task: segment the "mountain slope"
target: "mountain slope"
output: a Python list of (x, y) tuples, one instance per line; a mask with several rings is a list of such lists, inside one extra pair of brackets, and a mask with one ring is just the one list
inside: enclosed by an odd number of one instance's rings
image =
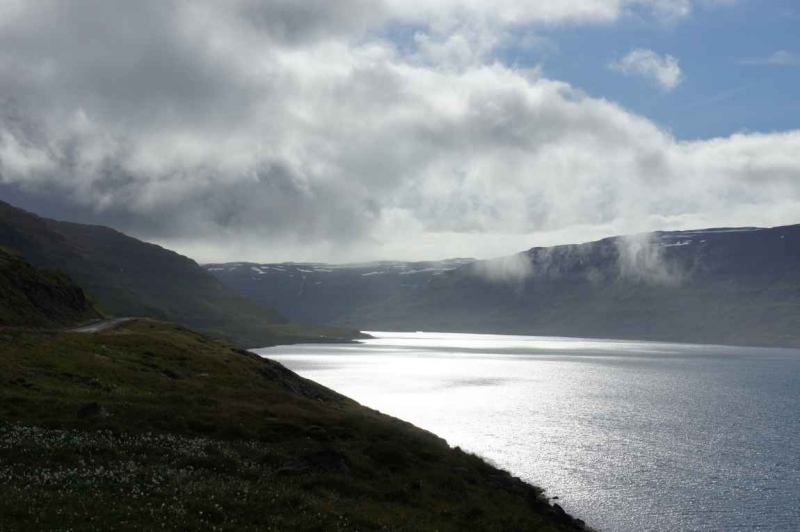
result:
[[(658, 233), (610, 238), (585, 244), (532, 249), (517, 255), (491, 261), (478, 261), (435, 272), (426, 278), (420, 273), (409, 273), (403, 290), (373, 290), (373, 281), (352, 269), (338, 292), (349, 291), (364, 296), (347, 310), (319, 316), (319, 320), (369, 330), (428, 330), (661, 340), (665, 341), (800, 346), (800, 225), (767, 229), (745, 228)], [(212, 273), (234, 288), (257, 299), (293, 289), (298, 295), (288, 301), (278, 298), (278, 309), (326, 309), (330, 304), (326, 290), (299, 291), (298, 280), (271, 265), (250, 266), (270, 272), (266, 275), (243, 275), (241, 264), (215, 265)], [(315, 278), (322, 279), (331, 266), (315, 265)]]
[(260, 305), (232, 292), (190, 259), (155, 245), (139, 241), (109, 228), (48, 220), (0, 202), (0, 245), (17, 251), (36, 266), (62, 269), (111, 312), (121, 316), (143, 316), (179, 322), (248, 345), (270, 345), (275, 339), (268, 326), (286, 321), (277, 311), (265, 305)]
[(0, 509), (3, 530), (219, 530), (240, 532), (261, 530), (326, 531), (346, 530), (447, 531), (580, 531), (585, 526), (548, 502), (541, 491), (426, 432), (370, 409), (291, 372), (279, 364), (177, 326), (148, 320), (133, 320), (110, 332), (88, 334), (17, 331), (1, 337), (0, 381)]
[(31, 327), (55, 327), (69, 325), (102, 317), (86, 297), (82, 289), (63, 273), (55, 270), (45, 270), (36, 268), (27, 262), (22, 257), (0, 247), (0, 327), (18, 326)]
[(308, 263), (287, 263), (262, 265), (250, 263), (213, 264), (205, 265), (206, 269), (216, 276), (232, 289), (257, 301), (272, 301), (288, 319), (316, 323), (333, 323), (343, 320), (357, 309), (378, 302), (397, 298), (408, 292), (416, 292), (424, 288), (436, 277), (447, 271), (472, 262), (472, 259), (454, 259), (440, 262), (378, 262), (344, 266)]

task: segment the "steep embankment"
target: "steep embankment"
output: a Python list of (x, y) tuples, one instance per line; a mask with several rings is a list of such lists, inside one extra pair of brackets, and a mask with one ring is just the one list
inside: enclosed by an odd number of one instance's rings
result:
[(0, 248), (0, 327), (18, 326), (33, 327), (60, 327), (98, 318), (100, 315), (81, 289), (63, 272), (36, 268), (11, 251)]
[(541, 491), (447, 444), (436, 436), (374, 411), (300, 377), (276, 363), (177, 326), (140, 319), (99, 334), (13, 332), (0, 334), (0, 420), (0, 509), (4, 530), (55, 529), (92, 530), (110, 528), (135, 530), (384, 530), (431, 531), (582, 530), (582, 526), (542, 496)]
[[(36, 266), (63, 269), (109, 311), (120, 316), (141, 316), (177, 322), (206, 331), (247, 346), (271, 345), (308, 334), (318, 337), (325, 332), (285, 326), (286, 319), (266, 303), (257, 304), (231, 291), (192, 260), (159, 246), (143, 242), (106, 227), (60, 222), (40, 217), (0, 202), (0, 245), (19, 251)], [(356, 335), (355, 331), (331, 331), (327, 335), (345, 337)]]
[[(767, 229), (717, 229), (616, 237), (579, 245), (538, 248), (499, 260), (415, 268), (404, 264), (398, 271), (379, 265), (350, 267), (318, 265), (215, 265), (209, 268), (218, 278), (241, 293), (258, 300), (274, 296), (279, 310), (299, 314), (313, 312), (319, 321), (369, 330), (427, 330), (617, 338), (690, 342), (800, 346), (800, 225)], [(349, 308), (343, 309), (337, 302), (347, 291), (355, 295), (348, 298)]]

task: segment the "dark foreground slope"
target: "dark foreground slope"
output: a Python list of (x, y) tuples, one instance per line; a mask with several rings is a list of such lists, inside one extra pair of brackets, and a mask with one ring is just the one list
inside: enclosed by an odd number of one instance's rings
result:
[(19, 251), (29, 261), (38, 266), (64, 270), (109, 311), (119, 316), (140, 316), (178, 322), (248, 346), (264, 346), (287, 341), (302, 333), (299, 329), (285, 326), (286, 319), (266, 303), (257, 304), (231, 291), (192, 260), (159, 246), (143, 242), (106, 227), (61, 222), (43, 218), (0, 202), (0, 245)]
[(408, 424), (363, 407), (272, 362), (180, 327), (147, 320), (138, 320), (100, 334), (0, 332), (0, 511), (3, 530), (134, 530), (372, 530), (441, 531), (582, 530), (580, 524), (546, 501), (540, 491)]
[(0, 248), (0, 327), (56, 327), (69, 325), (100, 318), (101, 316), (86, 296), (81, 288), (62, 272), (35, 268), (16, 253)]
[[(348, 310), (319, 316), (319, 320), (369, 330), (426, 330), (616, 338), (688, 342), (800, 346), (800, 225), (767, 229), (717, 229), (617, 237), (579, 245), (537, 248), (503, 259), (476, 262), (438, 271), (406, 269), (404, 275), (378, 271), (374, 276), (356, 269), (318, 265), (214, 265), (211, 272), (230, 286), (257, 299), (280, 293), (278, 309), (299, 312), (311, 307), (318, 313), (333, 306), (329, 299), (346, 290), (361, 295)], [(392, 290), (380, 288), (374, 278), (396, 278)], [(298, 277), (297, 269), (310, 271)], [(253, 267), (268, 273), (259, 275)]]

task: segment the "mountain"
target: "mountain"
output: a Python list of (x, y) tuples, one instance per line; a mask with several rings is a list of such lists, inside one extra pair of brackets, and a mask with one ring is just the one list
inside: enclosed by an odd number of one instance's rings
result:
[(148, 317), (177, 322), (250, 346), (273, 345), (277, 335), (270, 328), (288, 321), (267, 304), (255, 303), (233, 292), (190, 259), (156, 245), (143, 242), (106, 227), (62, 222), (40, 217), (0, 201), (0, 245), (19, 253), (35, 266), (63, 270), (107, 310), (119, 316)]
[[(33, 266), (22, 257), (20, 249), (39, 263), (62, 268), (83, 279), (107, 307), (120, 314), (161, 313), (212, 325), (212, 329), (283, 340), (317, 334), (329, 337), (343, 331), (288, 323), (278, 314), (235, 295), (189, 259), (106, 228), (63, 223), (39, 217), (0, 203), (0, 421), (0, 446), (3, 458), (3, 495), (0, 499), (3, 530), (112, 528), (124, 521), (131, 529), (318, 530), (493, 530), (584, 531), (585, 525), (548, 500), (543, 491), (414, 426), (365, 407), (251, 352), (176, 324), (147, 319), (120, 320), (116, 327), (83, 333), (62, 330), (68, 325), (102, 317), (82, 290), (64, 271)], [(248, 322), (232, 325), (215, 305)]]
[(729, 228), (664, 232), (608, 238), (583, 244), (531, 249), (516, 255), (488, 261), (455, 261), (439, 263), (382, 263), (370, 265), (338, 266), (315, 264), (218, 264), (206, 268), (234, 290), (258, 300), (269, 298), (281, 311), (291, 315), (313, 315), (315, 320), (367, 330), (413, 330), (499, 333), (755, 345), (800, 346), (800, 225), (773, 228)]
[(81, 288), (62, 272), (37, 268), (25, 261), (21, 256), (6, 249), (0, 248), (0, 327), (35, 327), (50, 328), (69, 325), (100, 318), (100, 314), (86, 296)]
[(409, 292), (419, 291), (427, 287), (431, 280), (445, 272), (473, 262), (473, 259), (454, 259), (440, 262), (382, 262), (347, 265), (332, 265), (308, 263), (257, 264), (244, 262), (225, 264), (207, 264), (205, 268), (234, 290), (258, 301), (271, 301), (288, 319), (314, 323), (333, 323), (349, 321), (347, 317), (357, 309), (385, 300), (393, 300)]

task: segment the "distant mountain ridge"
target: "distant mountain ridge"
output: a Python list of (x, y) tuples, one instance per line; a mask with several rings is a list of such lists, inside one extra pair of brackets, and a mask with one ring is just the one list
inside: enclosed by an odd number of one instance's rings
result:
[(181, 323), (250, 346), (270, 345), (276, 338), (268, 327), (274, 324), (281, 324), (288, 321), (271, 307), (253, 302), (231, 291), (192, 260), (156, 245), (143, 242), (106, 227), (62, 222), (40, 217), (0, 201), (0, 245), (18, 252), (28, 261), (39, 267), (56, 268), (66, 272), (107, 310), (119, 316), (149, 317)]
[(385, 263), (348, 266), (277, 264), (256, 265), (240, 263), (209, 265), (208, 269), (230, 287), (257, 300), (268, 298), (286, 315), (313, 315), (315, 320), (367, 330), (413, 330), (500, 333), (757, 345), (800, 346), (800, 225), (773, 228), (719, 228), (689, 231), (669, 231), (610, 238), (583, 244), (531, 249), (516, 255), (488, 261), (425, 263), (428, 267), (413, 268), (412, 263)]
[(474, 259), (459, 258), (436, 262), (415, 262), (385, 261), (343, 265), (334, 265), (315, 263), (295, 263), (261, 264), (245, 262), (222, 264), (208, 264), (204, 267), (231, 288), (258, 301), (271, 301), (284, 315), (293, 320), (316, 323), (339, 323), (346, 320), (354, 310), (381, 300), (398, 298), (407, 293), (422, 290), (436, 277), (465, 265), (473, 263)]

